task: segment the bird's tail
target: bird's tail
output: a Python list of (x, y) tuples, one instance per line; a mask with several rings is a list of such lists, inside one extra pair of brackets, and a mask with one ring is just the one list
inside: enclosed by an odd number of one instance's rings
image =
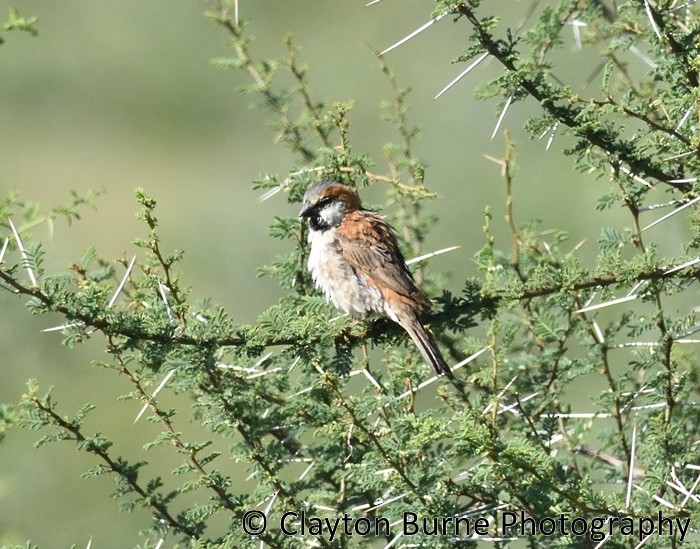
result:
[(430, 364), (438, 375), (443, 374), (449, 374), (451, 370), (442, 355), (429, 331), (422, 325), (416, 314), (401, 325), (407, 332), (428, 364)]

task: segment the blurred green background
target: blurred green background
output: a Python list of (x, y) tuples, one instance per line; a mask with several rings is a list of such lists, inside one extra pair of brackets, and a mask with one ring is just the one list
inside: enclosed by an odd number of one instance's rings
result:
[[(267, 227), (275, 215), (296, 215), (296, 209), (279, 194), (260, 204), (250, 182), (262, 172), (288, 174), (296, 163), (266, 126), (267, 113), (249, 108), (254, 98), (238, 94), (237, 87), (248, 83), (244, 74), (210, 67), (209, 59), (228, 56), (225, 32), (203, 16), (208, 3), (195, 0), (74, 0), (66, 2), (15, 1), (23, 16), (39, 16), (39, 37), (10, 32), (0, 51), (0, 193), (19, 188), (23, 197), (49, 207), (67, 201), (68, 191), (103, 187), (106, 191), (76, 224), (57, 221), (52, 236), (45, 225), (34, 230), (32, 238), (45, 242), (47, 272), (63, 271), (91, 244), (109, 258), (137, 253), (131, 241), (146, 232), (135, 216), (134, 188), (142, 185), (157, 200), (164, 249), (185, 249), (183, 282), (193, 285), (195, 297), (213, 297), (239, 322), (251, 322), (282, 294), (274, 280), (256, 278), (256, 270), (288, 246), (267, 236)], [(483, 209), (492, 204), (497, 235), (507, 248), (503, 216), (504, 186), (497, 166), (483, 156), (503, 156), (503, 134), (490, 141), (500, 107), (498, 99), (483, 103), (473, 100), (474, 85), (499, 73), (495, 64), (485, 63), (437, 101), (433, 96), (465, 67), (450, 62), (464, 51), (469, 30), (446, 18), (385, 57), (402, 85), (412, 86), (410, 120), (423, 129), (415, 150), (429, 165), (426, 182), (440, 196), (427, 207), (440, 218), (425, 251), (458, 244), (462, 249), (434, 260), (430, 268), (449, 276), (448, 288), (459, 292), (465, 277), (477, 274), (470, 257), (482, 246)], [(300, 59), (310, 65), (310, 83), (318, 99), (357, 101), (350, 115), (353, 153), (369, 153), (383, 170), (381, 146), (396, 135), (378, 118), (380, 102), (390, 99), (389, 87), (367, 46), (383, 49), (426, 22), (435, 5), (429, 0), (387, 0), (368, 8), (364, 1), (240, 0), (241, 18), (251, 18), (252, 52), (255, 58), (284, 56), (283, 37), (290, 32), (302, 48)], [(13, 430), (0, 446), (0, 544), (31, 540), (43, 547), (81, 547), (120, 548), (134, 545), (150, 519), (145, 513), (116, 513), (117, 503), (106, 497), (112, 487), (110, 478), (83, 480), (79, 475), (94, 464), (69, 443), (32, 450), (37, 433)], [(53, 385), (62, 410), (71, 414), (88, 400), (99, 405), (90, 420), (116, 442), (116, 449), (136, 457), (155, 432), (147, 422), (132, 425), (138, 409), (133, 402), (116, 402), (116, 396), (131, 390), (120, 378), (91, 368), (91, 360), (104, 358), (98, 341), (74, 350), (62, 348), (60, 332), (41, 333), (53, 324), (51, 317), (29, 317), (21, 300), (1, 292), (0, 402), (17, 402), (27, 379), (35, 376), (44, 390)], [(623, 226), (628, 220), (622, 211), (595, 212), (595, 200), (606, 188), (607, 181), (573, 171), (573, 161), (560, 153), (573, 140), (559, 135), (548, 152), (543, 141), (528, 142), (522, 123), (538, 109), (531, 100), (513, 105), (504, 122), (517, 145), (516, 222), (543, 219), (543, 227), (570, 230), (572, 247), (584, 237), (583, 259), (594, 258), (600, 225)], [(596, 65), (596, 51), (576, 52), (571, 36), (558, 58), (576, 58), (561, 69), (561, 77), (581, 82)], [(654, 238), (671, 254), (685, 237), (679, 224), (667, 223)], [(495, 12), (504, 12), (504, 24), (516, 25), (530, 2), (490, 2)], [(0, 0), (0, 14), (6, 14), (11, 3)], [(158, 453), (145, 456), (158, 468)], [(164, 476), (175, 465), (163, 462)]]

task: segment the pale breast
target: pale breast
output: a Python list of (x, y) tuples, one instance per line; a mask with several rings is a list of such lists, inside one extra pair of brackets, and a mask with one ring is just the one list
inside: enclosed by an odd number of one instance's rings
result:
[(308, 262), (308, 267), (316, 285), (335, 306), (354, 317), (363, 318), (373, 312), (383, 313), (383, 302), (379, 291), (375, 288), (368, 285), (364, 276), (358, 275), (352, 267), (337, 250), (335, 228), (324, 231), (310, 231), (309, 240), (311, 247)]

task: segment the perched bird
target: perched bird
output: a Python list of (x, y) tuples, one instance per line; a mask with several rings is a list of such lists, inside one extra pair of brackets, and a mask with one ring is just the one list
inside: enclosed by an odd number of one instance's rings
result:
[(392, 228), (383, 217), (376, 213), (362, 208), (359, 196), (351, 187), (329, 180), (323, 180), (316, 183), (306, 191), (299, 216), (308, 220), (310, 249), (308, 267), (317, 286), (335, 306), (356, 318), (364, 318), (373, 312), (388, 317), (402, 326), (410, 336), (425, 359), (439, 375), (450, 371), (432, 336), (421, 323), (419, 313), (422, 308), (430, 306), (430, 301), (418, 288), (405, 263)]

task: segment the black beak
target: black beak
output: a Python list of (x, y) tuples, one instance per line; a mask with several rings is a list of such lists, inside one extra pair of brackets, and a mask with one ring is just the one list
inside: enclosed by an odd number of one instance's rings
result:
[(310, 208), (308, 204), (307, 203), (303, 203), (302, 208), (299, 213), (299, 218), (307, 218), (310, 212)]

